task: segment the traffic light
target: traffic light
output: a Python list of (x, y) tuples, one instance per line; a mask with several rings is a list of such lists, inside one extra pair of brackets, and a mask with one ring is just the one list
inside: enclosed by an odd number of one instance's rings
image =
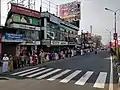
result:
[(114, 33), (113, 37), (114, 35), (114, 40), (117, 40), (117, 33)]

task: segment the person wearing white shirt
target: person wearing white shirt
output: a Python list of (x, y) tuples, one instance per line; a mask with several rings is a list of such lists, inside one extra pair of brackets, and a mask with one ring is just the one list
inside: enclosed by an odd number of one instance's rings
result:
[(7, 57), (7, 54), (4, 54), (4, 56), (2, 60), (3, 62), (2, 70), (3, 74), (4, 72), (8, 72), (8, 65), (9, 57)]

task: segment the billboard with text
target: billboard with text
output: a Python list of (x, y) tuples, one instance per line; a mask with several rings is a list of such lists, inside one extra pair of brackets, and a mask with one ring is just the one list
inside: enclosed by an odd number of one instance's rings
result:
[(60, 5), (59, 8), (59, 14), (61, 18), (67, 21), (76, 21), (80, 19), (81, 9), (80, 10), (81, 4), (82, 3), (76, 1), (69, 3)]
[(39, 18), (40, 18), (40, 12), (30, 9), (20, 6), (19, 6), (12, 4), (11, 5), (11, 10), (10, 11), (14, 13), (21, 14), (28, 16)]

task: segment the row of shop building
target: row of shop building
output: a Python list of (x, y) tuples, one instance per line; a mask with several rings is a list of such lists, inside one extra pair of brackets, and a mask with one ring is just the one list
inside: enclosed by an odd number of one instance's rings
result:
[(4, 28), (2, 25), (0, 28), (0, 55), (2, 55), (5, 53), (9, 54), (16, 55), (18, 56), (19, 54), (25, 52), (23, 51), (27, 51), (30, 53), (35, 50), (39, 50), (38, 51), (42, 49), (45, 51), (54, 51), (59, 52), (57, 51), (63, 50), (69, 48), (73, 48), (75, 47), (77, 43), (76, 41), (76, 37), (78, 34), (78, 32), (79, 28), (61, 19), (53, 14), (52, 14), (48, 12), (40, 12), (29, 9), (19, 6), (15, 5), (11, 5), (11, 8), (8, 14)]

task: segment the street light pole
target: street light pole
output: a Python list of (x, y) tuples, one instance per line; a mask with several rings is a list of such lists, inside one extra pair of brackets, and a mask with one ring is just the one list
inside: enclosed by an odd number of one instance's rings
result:
[[(110, 9), (106, 8), (104, 9), (110, 11), (114, 13), (114, 25), (115, 29), (114, 27), (115, 30), (114, 30), (117, 37), (117, 32), (116, 27), (117, 27), (116, 23), (117, 19), (116, 21), (116, 15), (119, 10), (120, 12), (120, 9), (119, 9), (115, 11), (114, 11)], [(116, 46), (117, 42), (116, 44), (117, 38), (116, 36), (115, 43), (115, 52), (117, 47)]]
[[(115, 35), (117, 33), (116, 30), (116, 12), (114, 12), (114, 19), (115, 17), (114, 21), (115, 19), (114, 23), (115, 27), (114, 25), (115, 29)], [(116, 50), (116, 39), (115, 41), (115, 52)]]

